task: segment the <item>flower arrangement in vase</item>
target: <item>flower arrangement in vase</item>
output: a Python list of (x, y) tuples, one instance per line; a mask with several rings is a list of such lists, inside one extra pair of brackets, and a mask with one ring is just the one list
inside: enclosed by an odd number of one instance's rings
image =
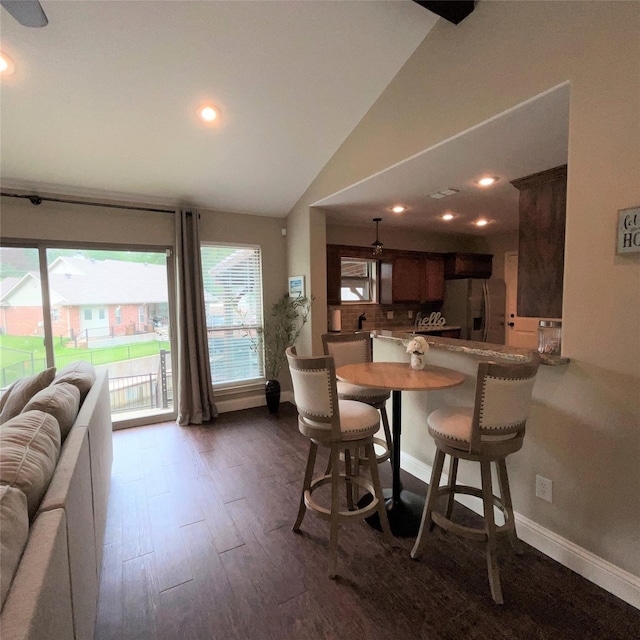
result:
[(406, 349), (406, 352), (411, 354), (411, 360), (410, 362), (411, 368), (418, 370), (424, 369), (425, 365), (425, 354), (429, 347), (426, 339), (421, 336), (417, 336), (409, 342)]

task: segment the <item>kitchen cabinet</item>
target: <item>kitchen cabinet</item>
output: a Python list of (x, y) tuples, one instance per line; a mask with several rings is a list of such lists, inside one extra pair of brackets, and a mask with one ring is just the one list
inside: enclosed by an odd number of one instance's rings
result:
[(395, 303), (410, 302), (420, 302), (425, 294), (426, 271), (424, 267), (424, 260), (422, 256), (418, 254), (397, 254), (393, 257), (392, 266), (393, 270), (392, 275), (392, 298), (391, 302)]
[(445, 254), (444, 271), (444, 279), (451, 279), (474, 278), (486, 279), (491, 277), (492, 273), (492, 260), (493, 256), (489, 254), (463, 253), (450, 253)]
[[(444, 254), (417, 252), (397, 250), (385, 250), (382, 257), (378, 262), (379, 304), (436, 302), (444, 300), (444, 283), (445, 263)], [(327, 303), (331, 305), (341, 304), (341, 259), (345, 257), (372, 259), (370, 248), (341, 245), (327, 245), (326, 257), (327, 263)]]
[(327, 245), (327, 304), (333, 305), (337, 305), (341, 303), (341, 247), (334, 245)]
[(444, 256), (441, 254), (426, 254), (426, 301), (430, 302), (435, 301), (442, 301), (444, 298)]
[(520, 191), (519, 200), (519, 233), (517, 310), (518, 316), (531, 317), (558, 318), (562, 317), (566, 203), (567, 166), (563, 165), (552, 169), (511, 181), (512, 185)]
[(380, 300), (382, 304), (401, 303), (422, 303), (430, 301), (441, 301), (444, 297), (444, 258), (439, 254), (431, 254), (416, 252), (407, 252), (395, 251), (390, 258), (380, 264), (380, 277), (381, 281)]

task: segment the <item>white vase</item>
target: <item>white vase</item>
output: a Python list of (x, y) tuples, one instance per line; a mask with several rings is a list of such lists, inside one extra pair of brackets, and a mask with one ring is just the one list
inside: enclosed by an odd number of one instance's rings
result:
[(424, 354), (418, 354), (412, 353), (410, 363), (411, 368), (416, 370), (420, 370), (424, 369), (425, 365), (424, 358)]

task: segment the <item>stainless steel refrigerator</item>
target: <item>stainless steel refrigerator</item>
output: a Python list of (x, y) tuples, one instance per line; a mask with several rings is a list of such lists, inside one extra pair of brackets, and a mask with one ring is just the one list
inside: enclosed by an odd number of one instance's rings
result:
[(446, 280), (445, 285), (445, 292), (444, 301), (441, 312), (445, 319), (447, 326), (461, 326), (461, 339), (501, 344), (505, 343), (505, 321), (506, 287), (504, 280), (492, 278), (487, 280), (481, 279), (468, 279)]

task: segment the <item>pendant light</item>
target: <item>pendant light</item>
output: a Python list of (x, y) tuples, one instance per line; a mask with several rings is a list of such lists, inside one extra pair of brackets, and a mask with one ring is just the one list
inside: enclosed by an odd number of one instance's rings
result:
[(382, 218), (374, 218), (373, 220), (376, 224), (376, 240), (372, 244), (373, 250), (372, 252), (375, 257), (381, 254), (383, 250), (383, 243), (380, 242), (378, 238), (378, 225)]

